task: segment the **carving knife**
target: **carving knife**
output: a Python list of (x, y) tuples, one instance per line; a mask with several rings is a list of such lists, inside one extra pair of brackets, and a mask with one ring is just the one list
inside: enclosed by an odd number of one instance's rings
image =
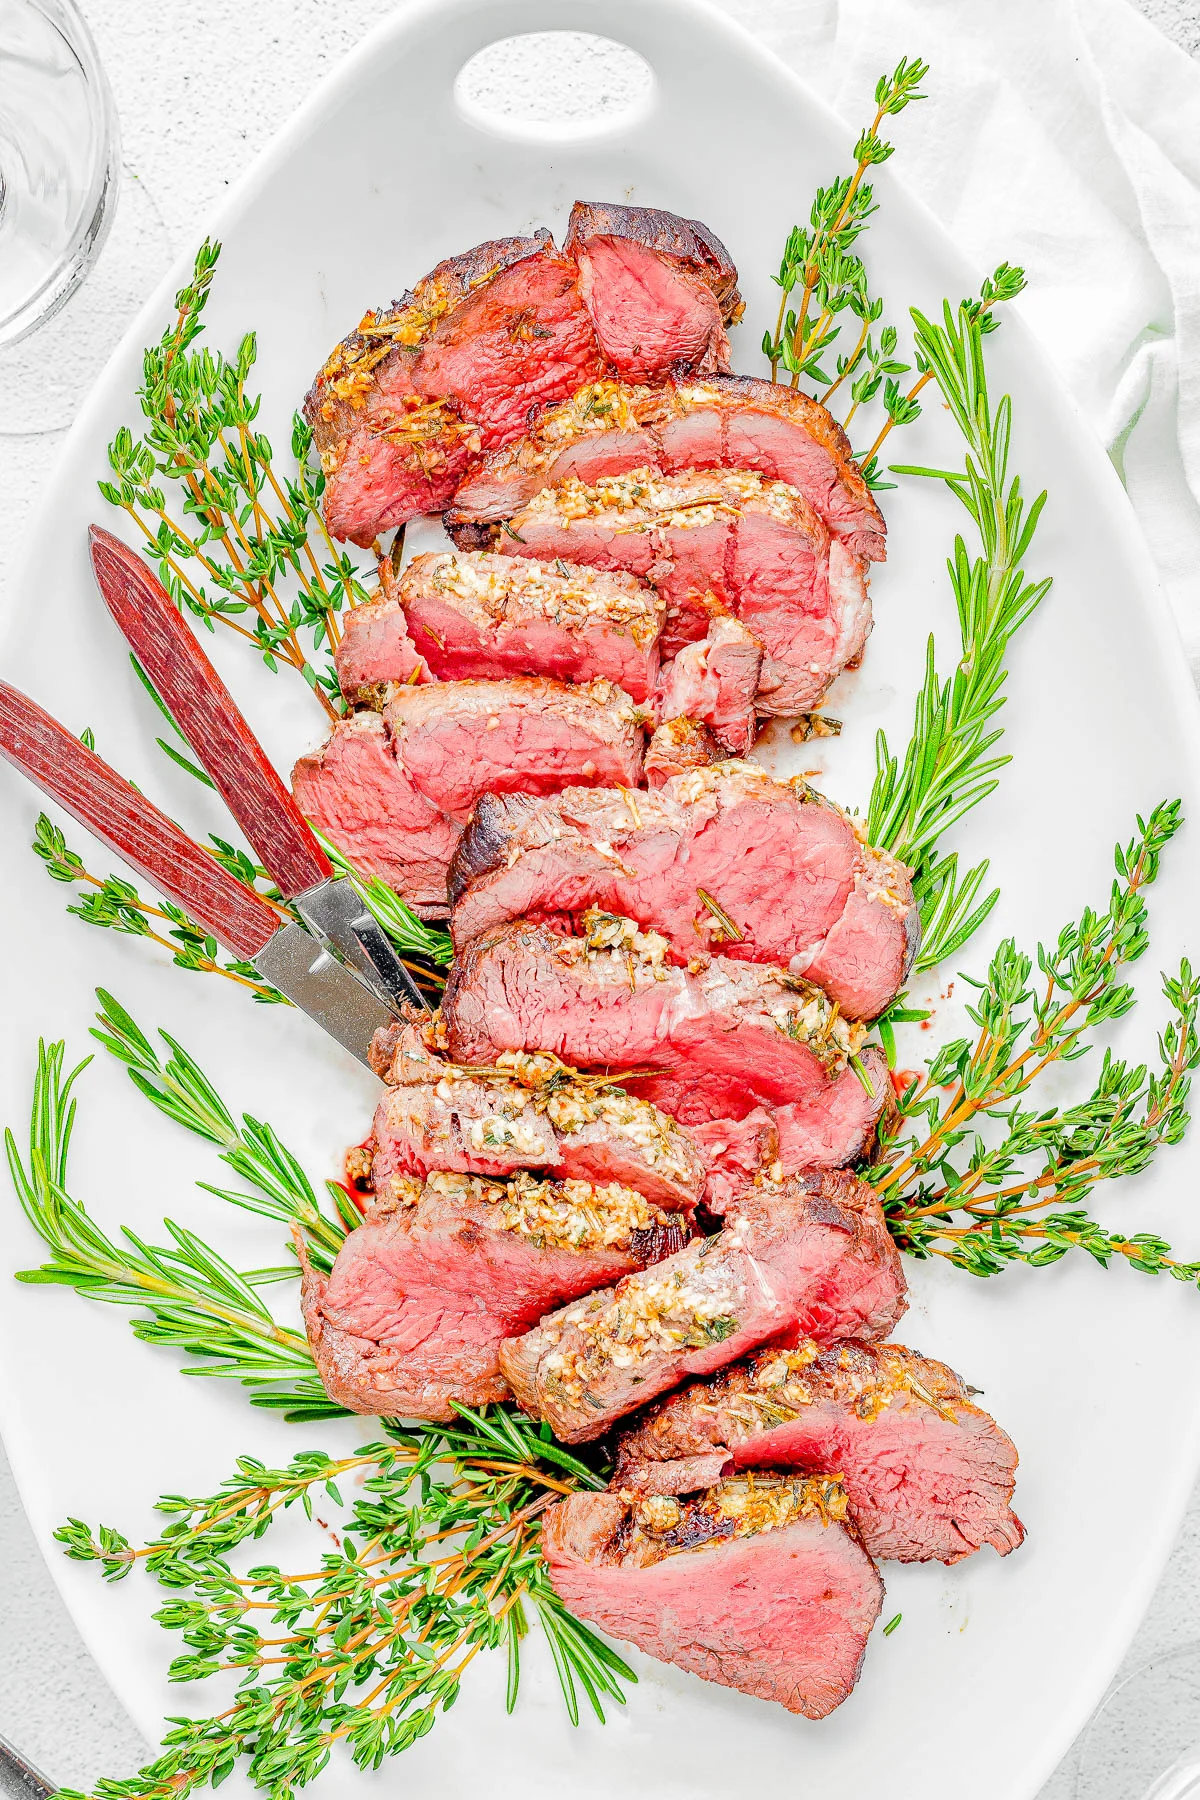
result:
[(364, 907), (352, 884), (335, 870), (226, 687), (163, 586), (134, 550), (95, 524), (90, 529), (91, 558), (98, 586), (112, 615), (151, 682), (260, 859), (312, 932), (392, 1010), (409, 1003), (428, 1008), (428, 1003), (377, 921)]
[(300, 925), (282, 921), (277, 910), (233, 875), (44, 710), (18, 690), (0, 680), (0, 753), (237, 957), (252, 962), (264, 979), (281, 991), (361, 1061), (369, 1065), (368, 1047), (376, 1029), (391, 1022), (394, 1013)]

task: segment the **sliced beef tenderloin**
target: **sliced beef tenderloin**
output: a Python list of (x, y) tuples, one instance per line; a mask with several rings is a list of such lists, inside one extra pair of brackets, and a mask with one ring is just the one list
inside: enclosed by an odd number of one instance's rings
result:
[(624, 918), (593, 912), (584, 916), (585, 935), (568, 936), (545, 925), (521, 921), (495, 929), (463, 951), (449, 977), (440, 1015), (451, 1055), (469, 1065), (491, 1064), (507, 1052), (548, 1051), (586, 1069), (624, 1072), (624, 1084), (688, 1127), (721, 1121), (731, 1126), (756, 1108), (767, 1107), (773, 1120), (777, 1158), (787, 1167), (839, 1166), (861, 1155), (891, 1090), (880, 1053), (863, 1044), (864, 1027), (841, 1016), (818, 988), (769, 966), (738, 963), (723, 955), (702, 956), (693, 969), (669, 964), (664, 939)]
[(830, 534), (798, 489), (740, 470), (684, 471), (666, 477), (644, 468), (587, 484), (573, 477), (540, 492), (502, 528), (506, 552), (548, 561), (557, 558), (652, 579), (667, 603), (661, 654), (672, 656), (685, 644), (705, 637), (714, 605), (737, 614), (764, 648), (758, 710), (786, 714), (814, 708), (835, 677), (860, 654), (871, 624), (864, 563), (840, 546), (832, 557)]
[(565, 682), (584, 682), (601, 677), (618, 684), (635, 702), (648, 702), (655, 688), (659, 666), (658, 644), (666, 606), (655, 590), (631, 576), (557, 562), (548, 566), (502, 554), (435, 553), (418, 556), (405, 569), (399, 587), (415, 649), (441, 679), (537, 674)]
[(844, 1491), (834, 1478), (727, 1479), (692, 1501), (576, 1493), (546, 1511), (541, 1539), (551, 1582), (568, 1610), (664, 1662), (815, 1719), (826, 1717), (851, 1693), (861, 1669), (867, 1638), (881, 1611), (884, 1584), (846, 1517)]
[(668, 375), (684, 364), (700, 374), (729, 370), (729, 343), (724, 327), (743, 311), (737, 287), (737, 271), (724, 247), (703, 224), (654, 209), (599, 203), (574, 203), (564, 250), (579, 266), (579, 292), (590, 315), (601, 350), (609, 363), (623, 374), (636, 379)]
[(669, 780), (692, 769), (703, 768), (721, 759), (724, 754), (708, 726), (695, 719), (684, 717), (673, 717), (663, 721), (655, 730), (648, 745), (644, 762), (644, 774), (649, 788), (661, 788)]
[(328, 1277), (305, 1266), (302, 1295), (305, 1324), (322, 1382), (330, 1397), (355, 1412), (445, 1420), (455, 1417), (451, 1401), (478, 1406), (508, 1397), (497, 1359), (499, 1344), (563, 1301), (671, 1251), (685, 1234), (681, 1225), (629, 1188), (574, 1181), (552, 1182), (521, 1174), (506, 1182), (460, 1173), (437, 1173), (422, 1181), (391, 1182), (388, 1195), (347, 1238)]
[(641, 778), (642, 748), (641, 716), (628, 695), (606, 679), (575, 686), (540, 677), (470, 680), (394, 688), (384, 712), (397, 760), (414, 786), (452, 818), (464, 824), (481, 793), (551, 794), (574, 782), (636, 786)]
[(920, 935), (908, 872), (892, 858), (865, 845), (849, 817), (799, 780), (780, 782), (752, 763), (723, 763), (675, 777), (660, 790), (633, 795), (602, 789), (572, 789), (552, 801), (485, 801), (476, 809), (452, 871), (453, 929), (458, 950), (508, 920), (524, 917), (564, 923), (594, 906), (665, 935), (673, 958), (685, 964), (710, 948), (739, 961), (770, 962), (821, 987), (850, 1019), (873, 1017), (895, 997), (908, 973)]
[(419, 1033), (410, 1027), (394, 1053), (388, 1071), (389, 1085), (374, 1115), (372, 1181), (375, 1192), (386, 1197), (391, 1182), (440, 1170), (466, 1171), (504, 1177), (523, 1169), (545, 1169), (556, 1177), (632, 1187), (661, 1209), (692, 1213), (705, 1188), (705, 1162), (685, 1131), (652, 1105), (610, 1085), (580, 1077), (551, 1055), (505, 1055), (493, 1071), (465, 1069), (426, 1049)]
[(1019, 1546), (1025, 1533), (1011, 1506), (1018, 1456), (1012, 1442), (989, 1415), (971, 1402), (971, 1391), (951, 1369), (897, 1344), (846, 1343), (823, 1348), (809, 1338), (790, 1348), (767, 1350), (708, 1379), (690, 1384), (655, 1405), (621, 1440), (613, 1486), (655, 1494), (687, 1493), (707, 1486), (727, 1471), (764, 1467), (838, 1473), (845, 1485), (850, 1515), (869, 1553), (882, 1560), (956, 1562), (989, 1544), (1003, 1555)]
[(292, 771), (292, 791), (301, 811), (330, 838), (362, 874), (384, 880), (422, 917), (444, 917), (448, 909), (447, 874), (462, 828), (414, 787), (396, 761), (386, 724), (378, 713), (365, 710), (339, 722), (321, 749), (300, 759)]
[[(428, 395), (414, 380), (424, 345), (472, 294), (488, 287), (514, 268), (519, 272), (506, 286), (522, 287), (521, 266), (544, 255), (545, 233), (533, 238), (515, 237), (487, 242), (443, 262), (386, 310), (367, 313), (357, 328), (336, 347), (316, 377), (304, 403), (325, 478), (323, 509), (331, 535), (366, 546), (383, 530), (444, 505), (485, 443), (472, 414), (464, 416), (446, 394)], [(560, 389), (557, 398), (570, 393), (579, 383), (571, 377)], [(523, 360), (521, 345), (512, 344), (516, 365)]]
[(427, 682), (434, 679), (429, 666), (412, 641), (403, 608), (396, 599), (385, 599), (357, 607), (344, 614), (343, 634), (333, 657), (342, 693), (350, 700), (360, 696), (364, 690), (376, 689), (387, 683)]
[[(762, 1174), (776, 1178), (783, 1172), (778, 1127), (773, 1109), (757, 1106), (738, 1119), (717, 1119), (689, 1127), (689, 1134), (705, 1165), (705, 1205), (712, 1214), (721, 1218)], [(823, 1166), (819, 1159), (799, 1159), (795, 1166)], [(849, 1156), (830, 1162), (827, 1166), (841, 1166), (853, 1160)]]
[(821, 1339), (885, 1336), (905, 1309), (905, 1281), (875, 1193), (848, 1173), (838, 1170), (758, 1182), (741, 1196), (717, 1236), (698, 1240), (660, 1263), (550, 1314), (524, 1336), (509, 1336), (499, 1350), (502, 1371), (524, 1411), (547, 1422), (564, 1443), (598, 1438), (615, 1422), (692, 1374), (709, 1374), (772, 1338), (796, 1331)]
[(511, 517), (543, 489), (572, 475), (587, 483), (641, 467), (668, 475), (686, 468), (726, 467), (753, 470), (799, 489), (831, 533), (852, 556), (882, 561), (886, 553), (886, 525), (839, 424), (824, 407), (804, 393), (764, 380), (730, 375), (701, 381), (681, 379), (650, 387), (600, 380), (544, 411), (508, 447), (486, 454), (460, 484), (446, 520), (453, 529)]
[(763, 659), (763, 646), (747, 627), (731, 615), (723, 614), (711, 618), (705, 638), (682, 648), (662, 674), (656, 698), (656, 713), (662, 723), (678, 718), (700, 721), (710, 729), (724, 756), (742, 757), (752, 748), (756, 733), (756, 695), (759, 691)]
[(337, 723), (327, 744), (295, 765), (291, 785), (300, 808), (364, 874), (384, 880), (424, 917), (446, 915), (448, 871), (465, 823), (481, 793), (517, 790), (543, 796), (570, 782), (638, 782), (641, 770), (641, 716), (628, 696), (604, 680), (573, 688), (541, 677), (490, 682), (467, 681), (393, 686), (383, 716), (363, 711)]

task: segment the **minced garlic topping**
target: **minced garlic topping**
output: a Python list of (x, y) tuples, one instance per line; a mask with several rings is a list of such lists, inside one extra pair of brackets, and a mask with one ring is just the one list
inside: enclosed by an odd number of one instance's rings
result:
[[(603, 1292), (571, 1305), (541, 1327), (552, 1347), (541, 1366), (547, 1384), (577, 1404), (596, 1378), (608, 1368), (627, 1369), (652, 1356), (724, 1341), (737, 1331), (733, 1282), (716, 1257), (656, 1266), (625, 1278), (607, 1297)], [(558, 1348), (569, 1328), (583, 1340), (575, 1348)]]
[(598, 1185), (579, 1180), (545, 1181), (523, 1171), (508, 1180), (498, 1180), (460, 1172), (432, 1172), (424, 1180), (396, 1181), (395, 1187), (412, 1195), (407, 1204), (416, 1204), (424, 1193), (474, 1202), (496, 1210), (495, 1228), (513, 1231), (537, 1245), (582, 1250), (628, 1248), (634, 1233), (668, 1226), (671, 1218), (634, 1190), (617, 1183)]
[[(657, 526), (687, 529), (709, 526), (719, 518), (734, 517), (746, 510), (767, 514), (786, 524), (804, 526), (812, 516), (800, 490), (786, 483), (767, 480), (756, 472), (744, 470), (693, 471), (673, 479), (647, 467), (587, 483), (573, 476), (540, 491), (525, 507), (520, 517), (548, 515), (565, 524), (586, 518), (614, 518), (619, 530), (623, 515), (636, 513)], [(624, 520), (631, 526), (642, 520)]]
[(817, 1519), (825, 1526), (846, 1520), (848, 1495), (838, 1475), (806, 1476), (753, 1472), (723, 1480), (698, 1497), (682, 1501), (669, 1497), (621, 1493), (631, 1509), (613, 1547), (621, 1561), (647, 1566), (669, 1555), (702, 1553), (723, 1541), (759, 1535), (789, 1526), (801, 1519)]
[(744, 1383), (730, 1396), (726, 1411), (753, 1431), (796, 1417), (804, 1408), (830, 1398), (852, 1409), (861, 1420), (871, 1421), (898, 1400), (914, 1396), (949, 1418), (957, 1417), (946, 1402), (962, 1403), (956, 1381), (942, 1392), (933, 1392), (918, 1379), (914, 1359), (901, 1349), (884, 1345), (874, 1350), (843, 1346), (835, 1355), (826, 1354), (819, 1368), (813, 1368), (823, 1353), (814, 1340), (807, 1339), (793, 1349), (762, 1353), (746, 1363)]
[[(436, 590), (499, 623), (514, 613), (537, 615), (573, 631), (601, 621), (621, 631), (627, 631), (639, 649), (647, 647), (658, 635), (664, 607), (654, 590), (638, 586), (633, 580), (561, 561), (545, 564), (484, 551), (436, 556), (427, 577)], [(414, 579), (420, 579), (426, 572), (415, 568)]]

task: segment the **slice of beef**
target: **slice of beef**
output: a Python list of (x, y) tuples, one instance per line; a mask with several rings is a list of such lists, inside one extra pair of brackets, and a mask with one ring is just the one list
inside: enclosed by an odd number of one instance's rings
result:
[(321, 1379), (330, 1397), (355, 1412), (446, 1420), (455, 1417), (451, 1400), (476, 1406), (508, 1397), (497, 1359), (499, 1344), (559, 1303), (669, 1252), (684, 1236), (679, 1224), (624, 1187), (545, 1181), (523, 1174), (508, 1181), (441, 1172), (423, 1182), (391, 1183), (388, 1195), (347, 1238), (328, 1278), (305, 1265), (302, 1295), (305, 1324)]
[(417, 388), (413, 374), (424, 343), (440, 323), (473, 292), (490, 284), (505, 271), (541, 254), (546, 233), (534, 238), (513, 237), (484, 243), (465, 253), (445, 260), (388, 309), (367, 313), (357, 328), (335, 348), (315, 379), (303, 405), (324, 473), (323, 510), (331, 535), (366, 546), (383, 530), (444, 505), (484, 444), (479, 428), (442, 395), (431, 399)]
[(764, 655), (761, 643), (740, 621), (727, 613), (711, 618), (705, 638), (682, 648), (663, 672), (656, 698), (657, 715), (662, 722), (680, 718), (699, 720), (711, 730), (724, 756), (743, 757), (754, 744), (757, 723), (755, 697), (759, 690)]
[(884, 1560), (957, 1562), (988, 1543), (1003, 1555), (1020, 1546), (1025, 1532), (1010, 1507), (1017, 1464), (1016, 1447), (990, 1416), (970, 1401), (972, 1392), (952, 1370), (898, 1344), (847, 1343), (823, 1349), (810, 1338), (788, 1349), (766, 1350), (706, 1381), (692, 1383), (654, 1406), (621, 1441), (613, 1487), (667, 1494), (704, 1488), (728, 1470), (767, 1467), (838, 1473), (845, 1485), (851, 1517), (871, 1555)]
[(737, 614), (763, 647), (758, 710), (785, 714), (811, 710), (845, 666), (860, 654), (871, 624), (864, 563), (838, 544), (832, 557), (830, 534), (798, 489), (742, 470), (685, 470), (667, 477), (643, 468), (587, 484), (573, 477), (541, 491), (502, 528), (505, 551), (548, 561), (555, 557), (652, 579), (668, 605), (661, 650), (665, 657), (705, 635), (714, 606)]
[(692, 1244), (656, 1265), (556, 1311), (523, 1336), (510, 1336), (500, 1348), (501, 1368), (524, 1412), (549, 1423), (556, 1436), (568, 1444), (598, 1438), (616, 1421), (691, 1375), (711, 1373), (772, 1338), (796, 1331), (826, 1340), (887, 1335), (905, 1308), (905, 1281), (875, 1192), (843, 1170), (795, 1176), (778, 1183), (761, 1180), (740, 1197), (720, 1233)]
[(632, 1187), (661, 1209), (693, 1212), (705, 1186), (705, 1162), (685, 1131), (652, 1105), (617, 1088), (580, 1077), (553, 1056), (507, 1055), (495, 1071), (463, 1069), (426, 1049), (420, 1035), (410, 1026), (395, 1051), (388, 1071), (389, 1085), (374, 1115), (372, 1180), (376, 1193), (386, 1196), (392, 1181), (449, 1169), (505, 1177), (523, 1169), (545, 1169), (556, 1177)]
[(354, 608), (344, 615), (343, 634), (333, 657), (341, 689), (346, 698), (355, 699), (365, 690), (389, 683), (427, 682), (434, 679), (429, 666), (412, 641), (403, 608), (396, 599), (384, 599)]
[(685, 365), (700, 374), (729, 371), (729, 343), (724, 327), (743, 311), (737, 287), (737, 272), (725, 248), (704, 225), (656, 209), (576, 201), (571, 213), (565, 251), (578, 265), (580, 295), (590, 315), (601, 350), (613, 367), (634, 378), (665, 376)]
[(714, 947), (735, 960), (773, 963), (820, 986), (849, 1018), (873, 1017), (895, 998), (909, 970), (919, 941), (919, 922), (907, 871), (894, 859), (865, 845), (848, 816), (799, 780), (781, 783), (751, 763), (724, 763), (675, 777), (660, 790), (636, 795), (601, 789), (571, 789), (553, 801), (486, 801), (476, 810), (452, 869), (453, 929), (458, 950), (511, 919), (530, 917), (562, 923), (594, 906), (662, 933), (680, 963)]
[(413, 786), (396, 762), (385, 721), (377, 712), (364, 711), (339, 722), (321, 749), (300, 759), (292, 770), (292, 791), (302, 813), (330, 838), (362, 874), (386, 881), (422, 917), (444, 917), (448, 909), (447, 874), (462, 829)]
[[(818, 989), (777, 969), (709, 955), (687, 969), (666, 962), (664, 939), (612, 914), (586, 914), (586, 935), (566, 936), (545, 925), (519, 921), (488, 933), (461, 953), (449, 977), (440, 1015), (451, 1054), (463, 1064), (491, 1064), (507, 1052), (548, 1051), (582, 1069), (625, 1070), (624, 1084), (688, 1126), (740, 1120), (759, 1106), (771, 1110), (778, 1157), (788, 1168), (843, 1165), (862, 1153), (891, 1089), (880, 1053), (863, 1044), (864, 1028), (842, 1017)], [(857, 1056), (863, 1075), (848, 1065)]]
[(637, 701), (646, 702), (654, 691), (659, 665), (658, 644), (666, 606), (654, 589), (623, 573), (610, 573), (560, 562), (545, 565), (502, 554), (431, 553), (416, 557), (404, 571), (399, 587), (415, 649), (441, 679), (538, 674), (571, 683), (606, 677)]
[(628, 695), (605, 679), (575, 687), (542, 677), (470, 680), (394, 688), (384, 712), (395, 756), (414, 786), (452, 818), (464, 824), (482, 792), (549, 794), (575, 782), (637, 786), (641, 776), (642, 748), (641, 716)]
[(576, 1493), (546, 1511), (541, 1540), (552, 1585), (570, 1611), (664, 1662), (815, 1719), (826, 1717), (850, 1694), (861, 1670), (868, 1636), (880, 1613), (884, 1593), (881, 1577), (846, 1518), (844, 1492), (835, 1480), (726, 1480), (691, 1502)]
[[(689, 1134), (706, 1166), (705, 1205), (718, 1218), (728, 1212), (761, 1174), (776, 1180), (782, 1176), (783, 1164), (780, 1151), (778, 1126), (772, 1109), (758, 1105), (738, 1119), (716, 1119), (689, 1127)], [(822, 1166), (818, 1159), (808, 1164), (802, 1156), (794, 1166)], [(827, 1166), (849, 1164), (853, 1158), (848, 1156)]]
[(798, 488), (834, 537), (854, 556), (883, 561), (886, 554), (885, 523), (840, 425), (819, 402), (785, 385), (737, 375), (700, 380), (681, 379), (653, 387), (601, 380), (547, 409), (509, 446), (484, 456), (460, 485), (446, 521), (453, 527), (512, 517), (542, 489), (573, 475), (586, 483), (646, 466), (664, 475), (686, 468), (723, 467), (748, 469)]
[(545, 796), (567, 783), (595, 781), (637, 783), (641, 768), (641, 718), (629, 697), (604, 680), (573, 688), (541, 677), (490, 682), (450, 682), (392, 687), (383, 716), (365, 711), (337, 723), (324, 747), (295, 764), (292, 787), (301, 809), (363, 873), (384, 880), (424, 917), (446, 915), (448, 871), (464, 825), (481, 793), (518, 789)]
[(649, 788), (660, 788), (675, 776), (692, 769), (703, 768), (721, 759), (723, 753), (708, 726), (695, 719), (684, 717), (673, 717), (663, 721), (655, 730), (649, 743), (644, 761), (644, 773)]

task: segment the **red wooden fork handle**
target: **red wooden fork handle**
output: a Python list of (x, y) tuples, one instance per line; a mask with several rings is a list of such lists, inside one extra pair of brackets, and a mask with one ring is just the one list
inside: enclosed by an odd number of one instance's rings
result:
[(139, 555), (110, 533), (95, 525), (90, 528), (91, 557), (97, 582), (110, 611), (155, 688), (261, 860), (286, 895), (296, 895), (333, 875), (331, 865), (229, 692), (166, 591)]
[(0, 682), (0, 753), (237, 956), (250, 959), (262, 949), (280, 926), (278, 915), (256, 893), (225, 871), (212, 857), (32, 700), (5, 682)]

